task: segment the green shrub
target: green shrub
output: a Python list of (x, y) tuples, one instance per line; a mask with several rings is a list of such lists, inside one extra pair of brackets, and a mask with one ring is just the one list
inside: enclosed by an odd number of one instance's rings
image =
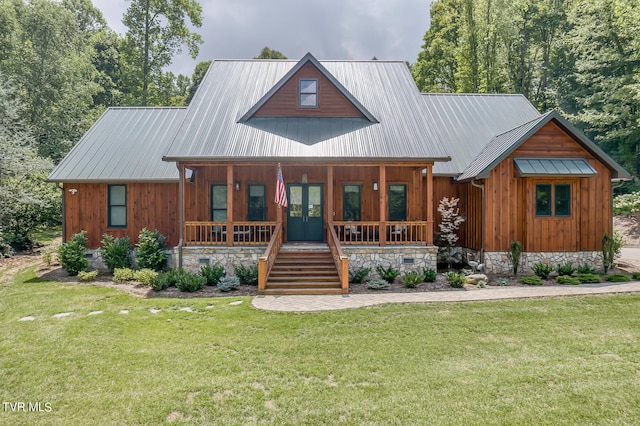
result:
[(517, 275), (519, 268), (522, 254), (523, 250), (522, 244), (518, 241), (513, 240), (510, 244), (509, 249), (507, 256), (510, 261), (512, 265), (513, 275)]
[(243, 266), (245, 265), (239, 264), (241, 265), (233, 265), (235, 275), (237, 276), (242, 284), (253, 285), (257, 285), (258, 281), (258, 269), (257, 265), (253, 265), (248, 267)]
[(547, 279), (553, 270), (552, 266), (540, 262), (533, 265), (532, 269), (535, 275), (543, 279)]
[(476, 287), (481, 288), (486, 288), (487, 284), (488, 283), (484, 280), (479, 280), (476, 285)]
[(409, 271), (404, 274), (403, 279), (404, 286), (407, 288), (416, 288), (418, 284), (422, 282), (424, 277), (423, 276), (420, 272), (414, 271)]
[(182, 270), (178, 275), (175, 284), (178, 289), (183, 292), (194, 292), (203, 288), (206, 284), (206, 279), (202, 275)]
[(238, 289), (240, 285), (240, 279), (237, 277), (231, 276), (221, 278), (217, 284), (218, 289), (223, 292), (227, 292)]
[(157, 277), (159, 273), (151, 269), (146, 268), (140, 270), (134, 271), (134, 280), (140, 282), (144, 284), (151, 285)]
[(538, 276), (528, 276), (520, 279), (520, 283), (527, 285), (542, 285), (543, 283), (543, 279)]
[(602, 240), (603, 268), (606, 275), (609, 269), (613, 267), (615, 259), (620, 255), (622, 247), (624, 244), (624, 240), (620, 234), (616, 230), (611, 238), (606, 232)]
[(632, 193), (625, 194), (614, 197), (613, 202), (613, 208), (614, 214), (633, 213), (640, 212), (640, 191)]
[(175, 285), (175, 281), (173, 275), (169, 272), (161, 272), (151, 281), (151, 286), (154, 291), (160, 291), (165, 289), (173, 285)]
[(112, 274), (116, 268), (130, 268), (132, 264), (130, 238), (127, 236), (120, 238), (115, 238), (112, 236), (104, 234), (101, 241), (102, 246), (99, 250), (103, 261)]
[(632, 275), (632, 279), (635, 280), (640, 280), (640, 272), (633, 272)]
[(371, 271), (371, 268), (358, 268), (353, 270), (349, 269), (349, 282), (354, 283), (361, 283), (364, 281)]
[(580, 282), (584, 284), (589, 283), (600, 283), (601, 281), (600, 277), (596, 274), (586, 273), (578, 273), (577, 277), (576, 277)]
[(0, 258), (4, 258), (14, 256), (15, 252), (14, 248), (5, 239), (1, 234), (0, 236)]
[(158, 230), (150, 231), (143, 227), (139, 234), (139, 241), (136, 247), (136, 254), (138, 266), (143, 269), (146, 268), (161, 272), (165, 267), (167, 263), (168, 257), (167, 253), (164, 251), (165, 247), (165, 238)]
[(431, 268), (424, 268), (423, 271), (423, 276), (424, 282), (435, 282), (437, 278), (437, 273), (435, 269)]
[(591, 265), (584, 263), (586, 264), (580, 265), (577, 269), (577, 273), (580, 274), (597, 274), (597, 270), (593, 267)]
[(135, 271), (130, 268), (116, 268), (113, 273), (113, 281), (118, 283), (122, 283), (135, 280)]
[(380, 277), (389, 283), (393, 283), (395, 280), (400, 274), (399, 270), (394, 268), (391, 264), (388, 268), (384, 268), (381, 264), (376, 267), (376, 271)]
[[(43, 261), (46, 265), (51, 266), (57, 259), (57, 253), (59, 249), (59, 245), (48, 245), (42, 252), (42, 257)], [(0, 248), (0, 252), (1, 254), (1, 250)]]
[(86, 257), (87, 252), (86, 249), (87, 240), (86, 235), (86, 231), (82, 231), (72, 236), (68, 242), (62, 244), (58, 250), (58, 256), (61, 267), (71, 276), (76, 276), (81, 271), (85, 271), (89, 265), (89, 262)]
[(572, 262), (566, 262), (558, 265), (556, 269), (558, 275), (563, 276), (570, 276), (578, 269), (573, 266)]
[(497, 280), (498, 286), (509, 286), (509, 280), (506, 278), (500, 278)]
[(613, 274), (606, 277), (606, 280), (610, 282), (627, 282), (631, 280), (631, 278), (627, 275), (619, 273), (615, 274)]
[(98, 274), (98, 270), (94, 270), (89, 272), (87, 271), (79, 271), (77, 275), (79, 281), (88, 282), (95, 280)]
[(556, 277), (556, 281), (558, 284), (569, 285), (576, 285), (581, 284), (581, 282), (579, 278), (570, 276), (568, 275), (558, 275), (560, 276)]
[(447, 280), (453, 288), (463, 288), (466, 281), (466, 277), (464, 274), (460, 273), (452, 272), (447, 272), (446, 275)]
[(369, 289), (378, 290), (385, 290), (389, 289), (391, 285), (390, 284), (389, 282), (382, 278), (374, 278), (365, 283), (365, 287)]
[(207, 285), (212, 286), (217, 285), (222, 278), (225, 277), (226, 273), (223, 266), (218, 263), (213, 264), (215, 265), (206, 264), (200, 268), (201, 275), (206, 278)]

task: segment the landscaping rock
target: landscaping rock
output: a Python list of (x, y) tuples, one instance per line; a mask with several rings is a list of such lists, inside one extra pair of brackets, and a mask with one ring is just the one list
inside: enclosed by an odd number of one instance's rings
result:
[(489, 281), (487, 276), (483, 274), (474, 274), (466, 277), (466, 280), (467, 284), (471, 284), (476, 285), (479, 281), (483, 281), (486, 283), (490, 282)]

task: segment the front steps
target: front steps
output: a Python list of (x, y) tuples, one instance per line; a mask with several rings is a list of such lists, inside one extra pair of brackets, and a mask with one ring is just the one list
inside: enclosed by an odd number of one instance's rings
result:
[(266, 284), (266, 288), (258, 293), (266, 295), (301, 295), (324, 294), (343, 294), (340, 279), (330, 252), (326, 245), (301, 246), (295, 245), (285, 245), (281, 249), (276, 259)]

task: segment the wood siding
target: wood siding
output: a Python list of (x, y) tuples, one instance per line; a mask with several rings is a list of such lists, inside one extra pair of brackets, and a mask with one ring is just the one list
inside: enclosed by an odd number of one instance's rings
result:
[[(127, 183), (127, 228), (108, 228), (108, 183), (65, 183), (64, 187), (65, 221), (65, 240), (69, 239), (72, 235), (83, 230), (87, 230), (88, 248), (98, 248), (103, 234), (108, 234), (117, 237), (129, 236), (133, 245), (137, 242), (139, 233), (142, 228), (157, 229), (166, 237), (168, 247), (176, 246), (179, 241), (178, 214), (178, 183)], [(69, 189), (77, 189), (74, 194), (70, 193)]]
[[(312, 64), (309, 63), (305, 65), (293, 76), (256, 112), (255, 116), (262, 117), (287, 116), (322, 117), (362, 117), (361, 112)], [(317, 79), (318, 83), (318, 106), (314, 108), (304, 107), (299, 107), (298, 92), (298, 81), (302, 78), (308, 78)]]

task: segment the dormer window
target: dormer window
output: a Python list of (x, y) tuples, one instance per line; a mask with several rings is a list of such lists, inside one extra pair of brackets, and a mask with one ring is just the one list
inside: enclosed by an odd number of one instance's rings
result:
[(308, 108), (318, 108), (318, 79), (299, 79), (299, 107)]

